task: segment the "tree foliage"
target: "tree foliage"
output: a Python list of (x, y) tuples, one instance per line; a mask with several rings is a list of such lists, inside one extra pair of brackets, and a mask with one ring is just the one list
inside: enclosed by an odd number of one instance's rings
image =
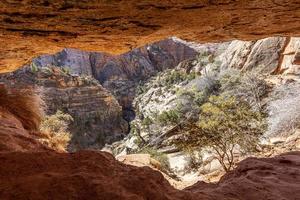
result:
[(251, 106), (257, 110), (263, 111), (262, 110), (262, 100), (266, 95), (268, 92), (268, 86), (266, 82), (261, 76), (261, 75), (254, 71), (249, 71), (242, 73), (238, 70), (231, 69), (226, 71), (221, 74), (219, 79), (220, 85), (220, 92), (229, 96), (234, 96), (238, 98), (248, 102)]
[(207, 102), (200, 107), (201, 113), (198, 122), (192, 126), (188, 126), (178, 138), (174, 142), (177, 146), (183, 149), (191, 149), (198, 150), (205, 147), (211, 148), (225, 171), (232, 169), (234, 165), (234, 150), (245, 151), (253, 151), (257, 143), (259, 138), (265, 130), (265, 125), (263, 116), (258, 111), (253, 111), (247, 102), (238, 102), (234, 97), (216, 96), (212, 95)]

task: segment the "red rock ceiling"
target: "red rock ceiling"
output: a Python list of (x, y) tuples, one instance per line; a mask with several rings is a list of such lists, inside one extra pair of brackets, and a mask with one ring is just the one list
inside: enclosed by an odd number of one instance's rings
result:
[(273, 35), (287, 35), (300, 36), (300, 0), (185, 0), (162, 0), (158, 1), (150, 0), (83, 0), (79, 1), (71, 0), (0, 0), (0, 72), (11, 71), (22, 65), (35, 56), (46, 53), (54, 53), (65, 47), (70, 47), (96, 51), (104, 51), (116, 54), (121, 53), (150, 42), (159, 40), (174, 35), (184, 39), (202, 42), (213, 41), (223, 41), (237, 38), (247, 40), (257, 39)]

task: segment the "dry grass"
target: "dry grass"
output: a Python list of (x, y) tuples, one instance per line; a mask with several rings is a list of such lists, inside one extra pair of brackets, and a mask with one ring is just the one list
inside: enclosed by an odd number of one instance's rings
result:
[(39, 130), (40, 123), (44, 115), (43, 108), (43, 102), (33, 89), (29, 88), (24, 88), (20, 89), (5, 87), (7, 86), (0, 85), (0, 107), (1, 107), (9, 112), (19, 119), (23, 125), (24, 128), (30, 131), (35, 131)]
[(57, 111), (54, 115), (46, 116), (43, 120), (40, 127), (41, 134), (41, 138), (40, 140), (42, 143), (55, 150), (61, 152), (67, 151), (67, 149), (71, 136), (69, 132), (68, 133), (68, 128), (69, 124), (73, 121), (73, 118), (68, 114), (66, 114), (60, 111)]
[(41, 139), (39, 139), (40, 142), (54, 150), (58, 151), (59, 152), (65, 152), (67, 151), (67, 147), (69, 143), (70, 139), (70, 134), (67, 132), (59, 132), (55, 133), (50, 131), (51, 130), (43, 130), (45, 131), (41, 131)]

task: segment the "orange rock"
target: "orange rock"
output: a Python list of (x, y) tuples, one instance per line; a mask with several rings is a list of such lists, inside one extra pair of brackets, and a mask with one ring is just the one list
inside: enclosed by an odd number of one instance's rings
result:
[(46, 1), (0, 1), (0, 72), (11, 71), (21, 66), (32, 58), (41, 54), (58, 52), (64, 47), (69, 47), (95, 51), (104, 51), (114, 54), (118, 54), (143, 45), (147, 43), (160, 40), (174, 35), (184, 39), (202, 42), (207, 41), (223, 41), (237, 38), (247, 40), (259, 39), (264, 37), (276, 35), (289, 35), (300, 36), (299, 21), (300, 6), (298, 0), (263, 0), (254, 0), (250, 1), (240, 0), (198, 0), (176, 1), (162, 0), (158, 1), (150, 0), (128, 0), (114, 1), (93, 0), (84, 2), (80, 1), (62, 1), (58, 0)]

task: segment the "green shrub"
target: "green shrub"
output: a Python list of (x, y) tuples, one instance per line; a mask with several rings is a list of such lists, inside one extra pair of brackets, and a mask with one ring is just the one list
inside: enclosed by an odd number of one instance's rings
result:
[(175, 124), (179, 122), (181, 116), (180, 112), (176, 109), (173, 110), (165, 111), (164, 111), (160, 114), (157, 116), (157, 121), (161, 124)]
[(221, 86), (220, 88), (220, 92), (225, 95), (230, 96), (234, 96), (238, 99), (240, 99), (243, 101), (247, 101), (254, 109), (262, 111), (262, 99), (267, 95), (269, 87), (266, 82), (260, 74), (254, 71), (248, 71), (243, 73), (238, 70), (231, 69), (224, 72), (220, 75), (219, 81)]
[(145, 127), (148, 127), (153, 123), (151, 119), (147, 116), (148, 117), (145, 117), (142, 121), (141, 125)]
[(138, 152), (139, 153), (149, 154), (151, 157), (152, 158), (158, 161), (159, 163), (160, 161), (161, 166), (163, 171), (170, 171), (170, 165), (169, 160), (166, 154), (160, 152), (156, 149), (148, 147), (146, 148), (145, 148)]
[(67, 66), (63, 67), (62, 66), (61, 71), (65, 74), (70, 75), (71, 71), (71, 68), (69, 67), (65, 67)]
[(35, 63), (31, 63), (30, 68), (32, 73), (37, 73), (39, 69), (38, 68)]
[(187, 73), (183, 71), (178, 70), (175, 70), (167, 72), (163, 80), (162, 81), (165, 86), (169, 87), (175, 84), (177, 84), (186, 80), (190, 80), (195, 79), (196, 75), (196, 73), (195, 72)]

